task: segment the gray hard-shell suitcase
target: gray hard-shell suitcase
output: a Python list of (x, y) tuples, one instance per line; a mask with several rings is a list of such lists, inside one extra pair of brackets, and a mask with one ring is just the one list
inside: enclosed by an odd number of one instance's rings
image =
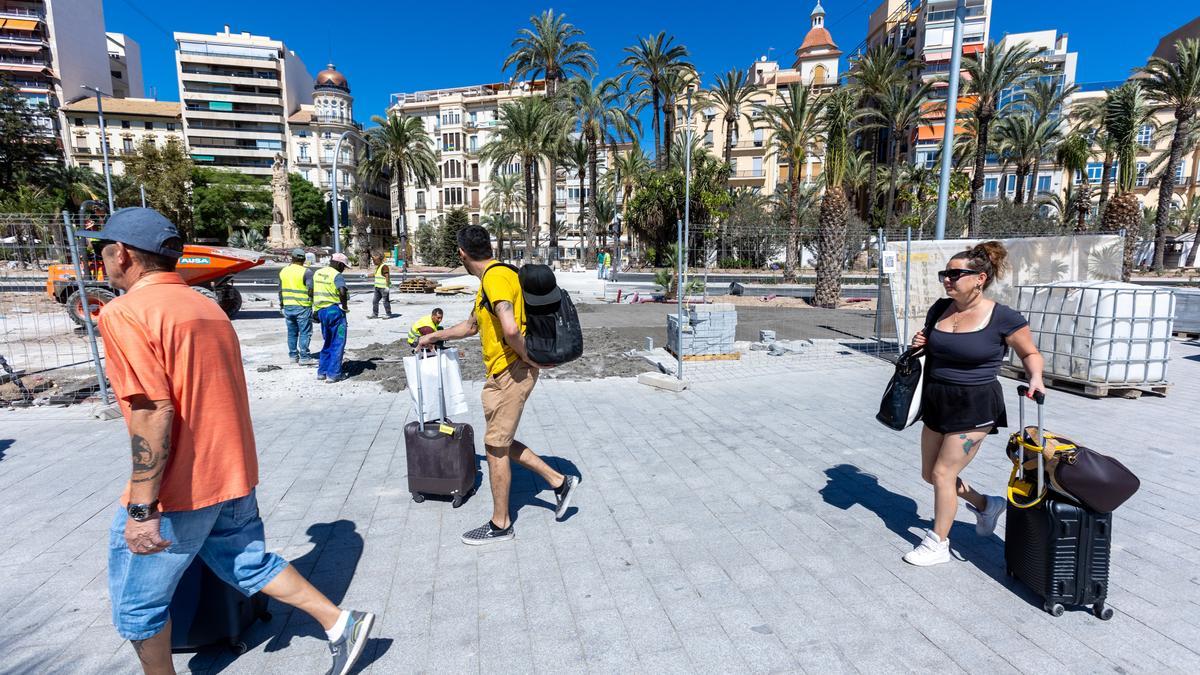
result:
[(226, 645), (238, 656), (247, 651), (247, 645), (242, 636), (256, 620), (269, 621), (271, 616), (267, 609), (267, 596), (261, 592), (248, 597), (239, 589), (229, 585), (214, 573), (197, 555), (180, 579), (169, 606), (169, 614), (172, 622), (171, 647), (173, 652), (193, 652), (209, 646)]
[(441, 361), (443, 354), (439, 349), (436, 357), (422, 356), (423, 352), (418, 353), (417, 359), (438, 358), (440, 419), (428, 421), (424, 419), (424, 395), (421, 378), (417, 377), (418, 420), (407, 424), (404, 428), (409, 490), (415, 503), (422, 503), (427, 495), (452, 496), (452, 506), (457, 509), (474, 491), (478, 472), (473, 429), (469, 424), (451, 422), (446, 416)]
[[(1053, 616), (1062, 616), (1065, 606), (1090, 605), (1095, 616), (1106, 621), (1113, 616), (1113, 610), (1106, 605), (1111, 549), (1112, 514), (1095, 512), (1051, 490), (1037, 505), (1029, 508), (1018, 508), (1009, 500), (1006, 515), (1005, 560), (1007, 573), (1021, 580), (1044, 599), (1044, 609)], [(1039, 392), (1034, 396), (1038, 406), (1038, 440), (1042, 439), (1044, 396)], [(1018, 387), (1021, 430), (1025, 430), (1024, 405), (1026, 386)], [(1045, 479), (1043, 455), (1037, 455), (1039, 494)], [(1023, 479), (1023, 461), (1020, 472)]]

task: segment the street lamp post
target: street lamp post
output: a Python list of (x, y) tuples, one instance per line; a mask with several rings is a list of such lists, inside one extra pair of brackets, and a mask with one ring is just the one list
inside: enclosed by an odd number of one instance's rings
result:
[(354, 135), (363, 141), (363, 136), (353, 129), (349, 129), (339, 135), (335, 149), (332, 165), (331, 188), (331, 200), (333, 208), (333, 248), (335, 253), (341, 253), (340, 234), (340, 204), (338, 200), (338, 162), (342, 145), (347, 136)]
[(110, 214), (114, 212), (114, 203), (109, 156), (106, 127), (103, 111), (102, 98), (109, 95), (97, 88), (87, 85), (81, 85), (82, 89), (92, 92), (96, 95), (103, 162), (103, 169), (106, 185), (108, 210)]
[(691, 179), (690, 175), (692, 148), (692, 98), (695, 85), (689, 84), (687, 88), (686, 98), (687, 102), (686, 113), (687, 124), (685, 138), (686, 147), (685, 160), (685, 200), (684, 217), (679, 235), (679, 243), (677, 254), (679, 268), (677, 290), (678, 331), (677, 342), (677, 378), (682, 381), (684, 377), (684, 352), (682, 336), (683, 314), (683, 299), (686, 287), (687, 253), (690, 231), (690, 187)]
[(955, 13), (954, 20), (949, 84), (943, 138), (935, 231), (935, 239), (940, 240), (944, 239), (947, 216), (949, 188), (959, 88), (961, 59), (963, 26), (966, 13), (965, 0), (958, 0)]

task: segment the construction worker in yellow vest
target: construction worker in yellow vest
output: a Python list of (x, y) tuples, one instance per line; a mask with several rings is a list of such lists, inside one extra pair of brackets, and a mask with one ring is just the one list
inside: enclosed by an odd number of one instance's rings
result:
[(319, 356), (317, 379), (333, 383), (346, 379), (342, 369), (342, 362), (346, 343), (348, 302), (349, 294), (342, 272), (348, 267), (349, 260), (343, 253), (334, 253), (328, 266), (317, 270), (313, 277), (313, 308), (321, 325), (324, 344)]
[(312, 332), (312, 302), (314, 270), (304, 265), (306, 254), (302, 248), (294, 248), (291, 253), (291, 263), (282, 269), (279, 274), (280, 284), (279, 298), (282, 313), (287, 324), (287, 342), (289, 359), (303, 365), (313, 365), (313, 356), (310, 352), (310, 344)]
[(383, 255), (377, 255), (374, 260), (375, 267), (374, 282), (374, 292), (372, 304), (372, 312), (369, 318), (374, 319), (379, 318), (378, 311), (381, 298), (383, 303), (385, 312), (385, 318), (394, 318), (390, 306), (390, 271), (389, 266), (385, 264)]
[[(430, 333), (443, 329), (441, 324), (444, 315), (442, 308), (435, 308), (429, 316), (420, 319), (413, 324), (409, 331), (407, 340), (410, 347), (415, 350), (418, 342), (421, 336)], [(443, 344), (439, 342), (434, 346), (440, 349)]]

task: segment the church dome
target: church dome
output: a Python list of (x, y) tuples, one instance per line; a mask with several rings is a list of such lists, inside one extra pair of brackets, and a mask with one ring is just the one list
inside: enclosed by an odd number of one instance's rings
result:
[(329, 88), (338, 90), (349, 93), (350, 89), (346, 77), (336, 69), (333, 64), (328, 64), (327, 68), (319, 72), (315, 80), (315, 89)]

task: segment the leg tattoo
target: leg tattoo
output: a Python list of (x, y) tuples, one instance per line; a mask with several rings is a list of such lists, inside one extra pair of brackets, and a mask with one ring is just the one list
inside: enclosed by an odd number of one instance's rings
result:
[(965, 434), (960, 434), (959, 438), (963, 440), (963, 446), (964, 454), (969, 454), (971, 450), (977, 443), (975, 440), (971, 439)]

